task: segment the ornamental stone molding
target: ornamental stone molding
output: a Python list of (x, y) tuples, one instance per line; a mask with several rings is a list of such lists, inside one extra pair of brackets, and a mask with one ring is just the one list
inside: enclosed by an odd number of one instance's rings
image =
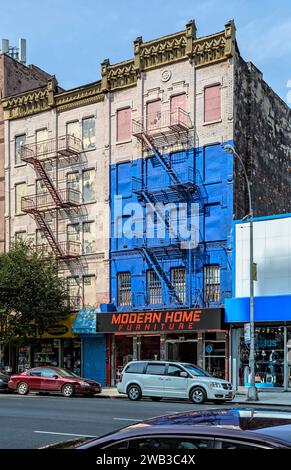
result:
[(15, 119), (46, 111), (55, 107), (59, 112), (103, 101), (105, 93), (129, 87), (135, 86), (142, 72), (162, 67), (166, 70), (165, 66), (181, 61), (189, 60), (196, 68), (204, 67), (227, 60), (234, 55), (236, 42), (235, 37), (235, 27), (233, 19), (226, 24), (224, 31), (206, 37), (196, 38), (196, 23), (192, 20), (186, 24), (186, 30), (144, 43), (141, 36), (133, 42), (135, 58), (111, 65), (109, 59), (105, 59), (101, 65), (101, 80), (69, 91), (60, 91), (54, 77), (48, 81), (47, 86), (6, 98), (1, 101), (4, 111), (4, 120)]

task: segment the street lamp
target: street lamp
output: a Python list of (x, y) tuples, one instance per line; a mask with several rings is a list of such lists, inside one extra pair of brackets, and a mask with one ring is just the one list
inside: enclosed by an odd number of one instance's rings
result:
[(249, 218), (250, 228), (250, 352), (249, 356), (250, 378), (250, 385), (248, 389), (247, 395), (247, 399), (251, 401), (258, 401), (258, 396), (257, 389), (255, 385), (255, 336), (254, 313), (254, 293), (253, 252), (253, 214), (252, 199), (251, 192), (250, 183), (243, 160), (232, 145), (225, 145), (224, 148), (227, 153), (231, 154), (238, 159), (242, 167), (246, 182), (247, 186), (249, 205), (249, 211), (245, 218)]

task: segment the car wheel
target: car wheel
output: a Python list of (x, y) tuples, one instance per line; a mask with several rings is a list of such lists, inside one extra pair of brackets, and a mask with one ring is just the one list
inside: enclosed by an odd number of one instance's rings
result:
[(137, 385), (130, 385), (127, 390), (127, 394), (129, 399), (133, 401), (139, 401), (142, 395), (140, 387)]
[(161, 401), (162, 397), (150, 397), (152, 401), (157, 402)]
[(62, 393), (64, 397), (72, 397), (74, 394), (74, 390), (73, 385), (69, 384), (65, 384), (62, 388)]
[(17, 391), (19, 395), (24, 395), (28, 394), (29, 390), (28, 384), (24, 382), (20, 382), (17, 387)]
[(206, 393), (204, 389), (200, 387), (196, 387), (192, 389), (190, 393), (190, 397), (193, 403), (196, 404), (203, 404), (205, 401), (207, 397)]

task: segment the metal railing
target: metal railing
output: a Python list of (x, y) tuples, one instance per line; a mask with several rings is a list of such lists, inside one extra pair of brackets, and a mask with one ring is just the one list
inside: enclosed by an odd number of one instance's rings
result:
[[(54, 208), (56, 205), (50, 193), (46, 191), (46, 192), (36, 194), (29, 196), (23, 196), (21, 199), (21, 208), (22, 212), (44, 211), (51, 208)], [(59, 205), (61, 207), (67, 207), (78, 206), (81, 202), (81, 195), (80, 191), (74, 189), (68, 188), (57, 190), (57, 193), (61, 201)]]
[[(56, 255), (57, 259), (74, 258), (81, 256), (81, 244), (77, 242), (73, 241), (63, 241), (61, 242), (56, 242), (56, 249), (60, 253)], [(35, 244), (34, 248), (38, 253), (44, 256), (51, 255), (49, 254), (54, 254), (55, 250), (53, 248), (47, 241), (43, 243)]]
[(80, 139), (74, 136), (70, 135), (65, 135), (58, 138), (52, 138), (39, 142), (35, 142), (30, 144), (26, 144), (22, 146), (20, 152), (21, 160), (27, 162), (31, 161), (32, 159), (43, 160), (50, 158), (53, 156), (66, 156), (75, 155), (79, 154), (82, 150), (82, 143)]
[(151, 134), (163, 133), (167, 131), (187, 131), (193, 127), (191, 121), (190, 114), (180, 108), (175, 109), (177, 110), (171, 111), (170, 110), (157, 112), (153, 114), (147, 114), (147, 116), (143, 118), (132, 119), (132, 134), (137, 137), (140, 137), (142, 133)]

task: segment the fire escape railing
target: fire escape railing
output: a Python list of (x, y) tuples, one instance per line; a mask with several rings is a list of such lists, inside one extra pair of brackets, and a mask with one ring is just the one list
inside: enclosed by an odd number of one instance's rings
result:
[(76, 207), (81, 204), (81, 196), (80, 192), (71, 188), (60, 189), (56, 188), (46, 169), (45, 160), (74, 157), (81, 152), (81, 140), (71, 135), (67, 135), (57, 138), (52, 138), (36, 143), (26, 144), (21, 147), (21, 157), (22, 161), (31, 164), (42, 181), (47, 191), (29, 196), (24, 196), (21, 201), (22, 211), (32, 214), (47, 240), (49, 246), (42, 245), (44, 250), (50, 250), (57, 259), (69, 259), (79, 257), (81, 253), (80, 244), (76, 242), (66, 241), (58, 241), (51, 229), (45, 217), (45, 212), (54, 209), (67, 209)]
[[(164, 223), (168, 231), (168, 238), (164, 240), (139, 239), (133, 243), (143, 256), (159, 277), (166, 285), (171, 298), (180, 305), (184, 302), (164, 271), (158, 255), (158, 250), (182, 249), (184, 254), (187, 243), (182, 243), (178, 236), (173, 236), (172, 229), (167, 219), (163, 220), (163, 213), (159, 214), (159, 203), (183, 201), (188, 202), (196, 200), (200, 203), (206, 192), (200, 173), (192, 166), (188, 166), (182, 171), (176, 172), (170, 156), (163, 152), (174, 144), (184, 149), (191, 147), (189, 135), (192, 130), (195, 134), (189, 113), (180, 108), (173, 111), (158, 112), (154, 115), (147, 115), (144, 119), (132, 119), (132, 133), (142, 144), (144, 150), (152, 152), (165, 171), (163, 175), (159, 175), (155, 183), (148, 181), (147, 175), (142, 174), (140, 178), (134, 176), (132, 190), (141, 199), (151, 206), (157, 214), (157, 218)], [(195, 251), (199, 255), (199, 248)], [(144, 164), (141, 169), (144, 171)]]

